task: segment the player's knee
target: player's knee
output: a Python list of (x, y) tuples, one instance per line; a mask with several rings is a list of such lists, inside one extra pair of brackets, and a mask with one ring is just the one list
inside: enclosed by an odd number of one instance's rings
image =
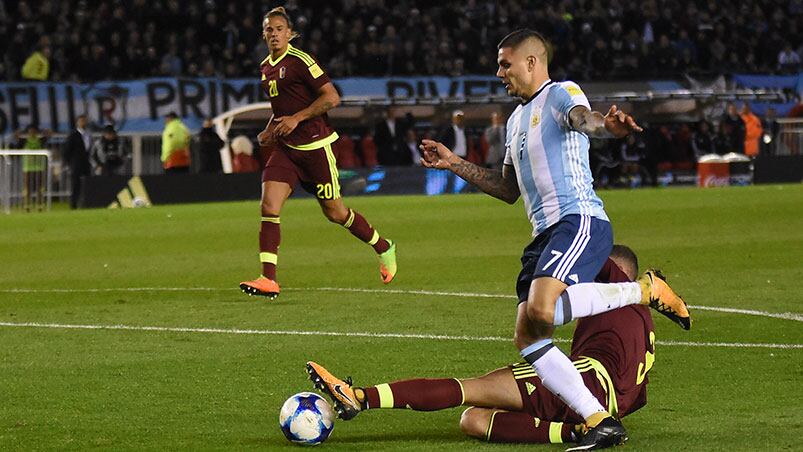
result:
[(344, 209), (336, 208), (325, 207), (323, 210), (324, 215), (330, 222), (342, 225), (347, 221), (348, 217), (348, 209)]
[(527, 306), (527, 315), (530, 321), (540, 325), (552, 325), (554, 321), (554, 301), (550, 304), (545, 300), (540, 300), (536, 299), (528, 301)]
[(462, 432), (468, 436), (484, 439), (491, 418), (492, 410), (473, 407), (468, 407), (462, 414), (460, 420), (460, 428)]
[(279, 216), (280, 214), (281, 206), (271, 202), (270, 200), (263, 199), (261, 203), (261, 212), (262, 216)]

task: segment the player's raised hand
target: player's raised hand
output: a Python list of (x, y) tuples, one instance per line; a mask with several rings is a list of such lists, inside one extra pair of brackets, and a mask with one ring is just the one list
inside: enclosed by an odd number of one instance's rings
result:
[(640, 132), (644, 130), (635, 122), (633, 117), (619, 110), (616, 105), (612, 105), (607, 113), (604, 117), (604, 123), (605, 129), (618, 139), (626, 136), (633, 132)]
[(273, 121), (277, 123), (276, 127), (275, 132), (277, 136), (286, 136), (293, 132), (293, 131), (297, 126), (299, 122), (294, 116), (283, 116), (276, 119)]
[(450, 166), (449, 158), (453, 156), (453, 152), (441, 143), (428, 139), (424, 139), (419, 146), (422, 156), (420, 160), (423, 166), (429, 168), (444, 169), (448, 169)]

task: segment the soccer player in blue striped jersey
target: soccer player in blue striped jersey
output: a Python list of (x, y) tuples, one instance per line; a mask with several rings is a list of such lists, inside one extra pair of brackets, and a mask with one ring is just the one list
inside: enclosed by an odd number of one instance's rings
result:
[(568, 357), (551, 343), (555, 327), (576, 319), (639, 303), (652, 307), (686, 329), (691, 326), (687, 306), (665, 282), (659, 271), (649, 270), (636, 282), (603, 284), (593, 282), (611, 250), (613, 242), (612, 229), (600, 198), (594, 193), (588, 159), (589, 137), (619, 138), (642, 130), (630, 116), (612, 106), (606, 115), (593, 111), (580, 87), (572, 82), (553, 82), (548, 75), (549, 44), (538, 32), (525, 29), (510, 33), (498, 45), (498, 75), (510, 95), (523, 100), (508, 119), (505, 161), (501, 170), (483, 168), (461, 159), (442, 144), (431, 140), (422, 140), (422, 163), (425, 167), (450, 170), (488, 194), (512, 204), (521, 196), (533, 230), (533, 241), (523, 250), (522, 267), (516, 286), (519, 301), (514, 341), (524, 359), (532, 365), (546, 387), (585, 420), (590, 430), (575, 450), (597, 449), (623, 443), (627, 437), (624, 427), (606, 411), (586, 387)]

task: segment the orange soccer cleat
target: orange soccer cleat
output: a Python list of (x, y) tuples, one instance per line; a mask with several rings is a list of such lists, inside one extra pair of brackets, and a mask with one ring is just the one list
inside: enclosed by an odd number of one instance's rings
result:
[(334, 407), (340, 418), (344, 420), (349, 420), (355, 417), (362, 409), (362, 408), (352, 388), (352, 383), (350, 377), (344, 381), (337, 378), (317, 363), (311, 361), (306, 364), (306, 368), (311, 380), (316, 388), (324, 392), (332, 399)]
[(242, 291), (250, 296), (256, 295), (267, 297), (272, 300), (279, 296), (280, 288), (277, 282), (261, 275), (260, 277), (251, 281), (240, 282), (240, 287)]
[(649, 306), (664, 315), (684, 329), (689, 330), (691, 325), (690, 314), (686, 304), (681, 297), (676, 294), (666, 282), (666, 280), (659, 270), (649, 269), (638, 280), (642, 290), (642, 297), (641, 304)]

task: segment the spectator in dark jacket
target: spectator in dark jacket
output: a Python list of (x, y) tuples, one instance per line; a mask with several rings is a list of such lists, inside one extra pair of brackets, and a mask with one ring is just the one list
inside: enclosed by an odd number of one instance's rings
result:
[(218, 173), (222, 171), (221, 156), (220, 151), (224, 144), (223, 140), (220, 138), (214, 129), (211, 119), (207, 118), (203, 123), (203, 127), (197, 137), (198, 151), (200, 163), (199, 173)]
[(79, 200), (82, 194), (82, 178), (90, 175), (90, 153), (93, 141), (92, 136), (87, 128), (88, 124), (86, 115), (79, 115), (76, 121), (76, 128), (68, 135), (63, 151), (64, 160), (69, 165), (72, 191), (70, 201), (70, 206), (74, 209), (78, 207)]
[(396, 118), (392, 112), (387, 111), (383, 113), (383, 118), (375, 125), (374, 141), (377, 147), (379, 164), (387, 166), (408, 166), (412, 164), (409, 154), (404, 145), (404, 140), (406, 135), (406, 131), (412, 126), (413, 120), (412, 115), (408, 113), (404, 118)]
[(716, 153), (715, 141), (710, 124), (705, 119), (701, 119), (698, 124), (697, 127), (692, 136), (691, 142), (691, 146), (695, 156), (695, 160), (699, 160), (700, 157), (707, 154)]
[(744, 147), (746, 128), (744, 123), (739, 113), (735, 104), (729, 102), (726, 108), (726, 112), (722, 119), (722, 125), (721, 127), (726, 139), (727, 148), (717, 150), (721, 153), (727, 153), (731, 152), (744, 153)]
[(775, 108), (768, 108), (764, 117), (762, 120), (762, 125), (764, 132), (764, 136), (761, 142), (761, 153), (765, 155), (771, 154), (771, 152), (774, 148), (775, 142), (779, 136), (780, 125), (777, 121), (777, 114)]

